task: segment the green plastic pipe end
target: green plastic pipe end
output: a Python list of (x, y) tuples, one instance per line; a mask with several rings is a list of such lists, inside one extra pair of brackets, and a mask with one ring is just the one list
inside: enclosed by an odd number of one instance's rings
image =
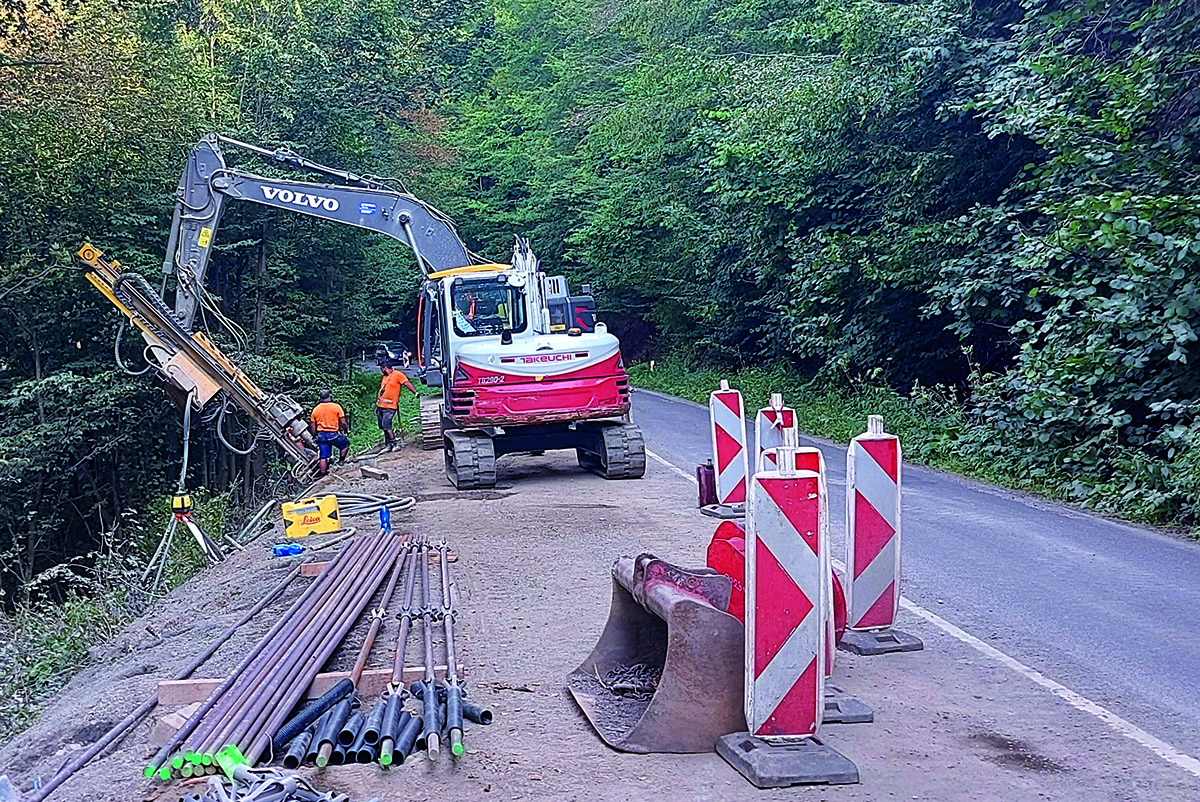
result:
[(210, 766), (214, 764), (214, 756), (210, 753), (206, 753), (199, 756), (200, 764), (206, 766)]
[(157, 773), (158, 779), (165, 781), (169, 781), (171, 778), (171, 769), (169, 765), (165, 765), (159, 769)]
[(181, 755), (175, 755), (170, 762), (170, 766), (174, 769), (178, 770), (182, 768), (184, 764), (184, 757)]
[(146, 779), (151, 779), (155, 776), (156, 770), (152, 765), (147, 765), (144, 770), (143, 774)]
[(179, 769), (181, 777), (185, 779), (192, 777), (195, 773), (193, 765), (188, 764)]
[(248, 766), (248, 762), (243, 755), (238, 747), (233, 744), (229, 744), (220, 750), (215, 756), (216, 762), (229, 779), (234, 779), (235, 771), (242, 766)]
[(453, 743), (451, 750), (454, 755), (458, 756), (463, 754), (465, 750), (463, 743)]

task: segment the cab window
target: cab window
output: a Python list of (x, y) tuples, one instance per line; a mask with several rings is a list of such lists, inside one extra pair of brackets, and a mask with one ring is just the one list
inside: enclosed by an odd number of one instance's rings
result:
[(452, 288), (452, 317), (455, 334), (461, 337), (469, 337), (501, 334), (506, 327), (515, 333), (524, 331), (526, 325), (524, 303), (521, 291), (502, 282), (492, 279), (456, 283)]

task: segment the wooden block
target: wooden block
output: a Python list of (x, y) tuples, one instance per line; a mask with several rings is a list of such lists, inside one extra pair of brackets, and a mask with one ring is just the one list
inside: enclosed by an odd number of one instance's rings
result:
[[(221, 684), (222, 679), (190, 679), (160, 682), (158, 686), (158, 704), (165, 706), (184, 705), (201, 702)], [(357, 688), (358, 694), (370, 696), (378, 695), (386, 689), (391, 679), (391, 669), (367, 669), (361, 675)], [(318, 698), (342, 680), (349, 677), (350, 671), (317, 674), (305, 695), (309, 699)], [(419, 666), (408, 666), (403, 670), (402, 677), (405, 686), (424, 677), (424, 668)], [(442, 677), (447, 669), (443, 664), (435, 667), (437, 675)]]
[(187, 720), (200, 707), (200, 700), (194, 703), (181, 708), (158, 719), (149, 737), (149, 745), (156, 747), (161, 747), (185, 724)]
[(387, 472), (371, 466), (363, 465), (360, 468), (361, 475), (363, 478), (383, 480), (387, 480), (390, 476)]

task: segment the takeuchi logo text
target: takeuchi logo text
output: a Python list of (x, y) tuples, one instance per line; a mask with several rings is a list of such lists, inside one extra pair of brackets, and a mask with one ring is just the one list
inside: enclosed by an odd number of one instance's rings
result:
[(520, 361), (525, 364), (549, 363), (570, 361), (574, 359), (574, 355), (569, 353), (559, 353), (555, 354), (549, 354), (520, 357)]

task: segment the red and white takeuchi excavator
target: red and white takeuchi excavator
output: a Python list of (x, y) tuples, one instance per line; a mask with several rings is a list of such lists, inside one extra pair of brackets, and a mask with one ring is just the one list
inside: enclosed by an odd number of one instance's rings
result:
[(431, 273), (423, 283), (419, 299), (418, 363), (426, 384), (442, 387), (442, 398), (422, 405), (422, 431), (425, 448), (444, 448), (447, 477), (459, 488), (490, 487), (496, 482), (496, 457), (512, 453), (536, 453), (557, 449), (575, 449), (581, 466), (609, 479), (638, 478), (646, 471), (643, 432), (630, 419), (630, 389), (617, 338), (595, 319), (595, 305), (588, 292), (573, 297), (563, 276), (546, 276), (525, 240), (517, 239), (511, 265), (492, 264), (472, 265)]
[[(493, 487), (498, 455), (575, 448), (582, 466), (607, 478), (637, 478), (645, 473), (643, 433), (630, 421), (630, 393), (617, 339), (594, 320), (594, 305), (589, 295), (569, 296), (565, 278), (545, 276), (525, 241), (517, 239), (512, 265), (485, 264), (465, 247), (446, 215), (390, 182), (321, 165), (286, 149), (268, 150), (214, 134), (194, 146), (180, 181), (163, 270), (162, 287), (156, 292), (140, 274), (124, 272), (89, 244), (79, 254), (92, 269), (87, 277), (140, 329), (147, 344), (145, 354), (168, 384), (179, 389), (196, 409), (219, 397), (240, 406), (298, 469), (310, 470), (315, 460), (302, 408), (288, 397), (266, 395), (193, 324), (201, 306), (216, 310), (205, 288), (205, 276), (226, 201), (247, 201), (385, 234), (410, 246), (426, 277), (420, 290), (419, 332), (421, 376), (428, 385), (442, 387), (442, 400), (421, 407), (424, 447), (444, 448), (447, 476), (459, 489)], [(272, 162), (319, 175), (337, 183), (318, 183), (265, 176), (228, 166), (221, 145), (236, 148)]]

